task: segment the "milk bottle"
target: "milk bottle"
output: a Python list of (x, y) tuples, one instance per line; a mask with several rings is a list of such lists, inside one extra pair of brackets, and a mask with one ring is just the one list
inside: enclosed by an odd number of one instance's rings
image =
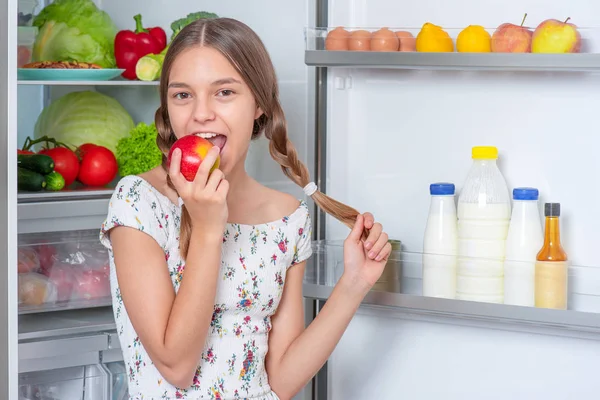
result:
[(497, 165), (498, 151), (496, 147), (482, 146), (472, 148), (473, 163), (459, 197), (457, 214), (458, 218), (458, 254), (456, 292), (456, 299), (499, 303), (503, 303), (503, 266), (505, 255), (505, 246), (511, 214), (509, 193), (506, 182)]
[(536, 257), (544, 242), (542, 226), (538, 206), (539, 191), (534, 188), (514, 188), (513, 193), (513, 209), (507, 237), (504, 268), (504, 303), (507, 304), (533, 307), (535, 296), (535, 269)]
[(450, 298), (455, 298), (456, 284), (457, 240), (457, 222), (456, 209), (454, 197), (455, 193), (455, 185), (451, 183), (435, 183), (430, 185), (430, 208), (425, 231), (423, 249), (423, 286), (422, 291), (424, 296)]

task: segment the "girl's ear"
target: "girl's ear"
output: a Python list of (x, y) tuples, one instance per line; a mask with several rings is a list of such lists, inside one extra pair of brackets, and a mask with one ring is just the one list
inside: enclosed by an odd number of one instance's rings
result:
[(255, 118), (254, 118), (255, 120), (262, 116), (263, 114), (263, 112), (261, 108), (257, 106), (257, 108), (255, 114)]

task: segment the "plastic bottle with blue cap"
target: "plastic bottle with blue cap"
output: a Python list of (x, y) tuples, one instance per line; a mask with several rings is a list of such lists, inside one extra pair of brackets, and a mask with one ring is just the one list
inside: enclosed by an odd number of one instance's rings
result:
[(429, 213), (425, 230), (423, 249), (423, 295), (431, 297), (455, 298), (456, 288), (457, 237), (457, 217), (455, 201), (455, 185), (451, 183), (434, 183), (429, 186), (431, 196)]
[(507, 237), (506, 244), (504, 270), (504, 304), (527, 306), (534, 306), (535, 300), (535, 270), (536, 256), (543, 244), (543, 234), (538, 201), (540, 192), (535, 188), (522, 187), (513, 189), (513, 201), (512, 214)]

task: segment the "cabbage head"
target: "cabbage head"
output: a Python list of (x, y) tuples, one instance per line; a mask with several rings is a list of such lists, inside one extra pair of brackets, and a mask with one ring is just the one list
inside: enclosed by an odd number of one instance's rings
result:
[(34, 139), (46, 136), (71, 146), (78, 146), (84, 143), (91, 143), (106, 147), (115, 153), (117, 144), (120, 139), (127, 136), (134, 127), (133, 119), (118, 101), (113, 98), (94, 91), (80, 91), (69, 93), (54, 101), (42, 111), (36, 122), (34, 130)]
[(117, 31), (117, 27), (106, 12), (102, 11), (90, 0), (56, 0), (43, 9), (33, 20), (33, 26), (40, 28), (34, 44), (32, 55), (33, 61), (73, 61), (93, 63), (105, 68), (116, 68), (116, 63), (114, 53), (114, 42)]

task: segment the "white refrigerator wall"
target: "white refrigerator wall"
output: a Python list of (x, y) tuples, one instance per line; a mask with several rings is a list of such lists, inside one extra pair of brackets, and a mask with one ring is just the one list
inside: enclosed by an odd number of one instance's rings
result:
[[(471, 146), (496, 145), (500, 152), (499, 164), (511, 191), (516, 186), (534, 186), (540, 190), (540, 218), (546, 201), (562, 203), (562, 242), (573, 264), (600, 268), (596, 245), (600, 241), (597, 175), (600, 171), (600, 160), (596, 155), (600, 140), (597, 130), (600, 81), (599, 74), (567, 73), (452, 72), (331, 69), (328, 81), (328, 194), (360, 210), (373, 212), (392, 238), (401, 240), (405, 251), (422, 251), (422, 240), (429, 207), (429, 183), (441, 181), (454, 182), (459, 193), (471, 163)], [(330, 361), (330, 399), (444, 399), (569, 398), (568, 389), (578, 398), (597, 398), (600, 385), (588, 371), (595, 368), (600, 354), (600, 342), (497, 330), (493, 325), (458, 326), (459, 321), (441, 321), (434, 317), (414, 322), (401, 312), (376, 313), (364, 308), (352, 323)], [(524, 13), (528, 13), (527, 25), (534, 26), (546, 18), (567, 19), (581, 27), (600, 26), (600, 4), (589, 0), (568, 2), (529, 0), (518, 1), (438, 0), (410, 1), (371, 0), (332, 0), (329, 4), (329, 27), (420, 27), (427, 21), (449, 28), (463, 28), (470, 24), (479, 24), (492, 29), (505, 22), (520, 23)], [(329, 239), (343, 239), (349, 230), (330, 217), (327, 226)], [(337, 77), (351, 84), (344, 89), (333, 88)]]

